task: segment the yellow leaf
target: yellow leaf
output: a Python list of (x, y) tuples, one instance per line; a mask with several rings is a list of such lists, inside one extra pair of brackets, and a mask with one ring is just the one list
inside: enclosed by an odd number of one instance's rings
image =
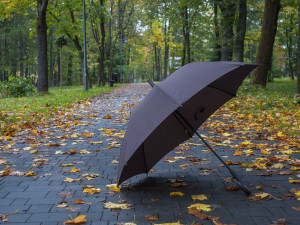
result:
[(180, 165), (180, 166), (182, 170), (186, 170), (186, 166), (190, 165), (188, 164), (182, 164), (184, 165)]
[(179, 221), (178, 222), (172, 223), (167, 223), (157, 224), (153, 224), (156, 225), (182, 225)]
[(78, 153), (81, 154), (90, 154), (91, 152), (87, 150), (83, 149), (85, 150), (79, 150)]
[(130, 206), (132, 205), (128, 204), (121, 204), (109, 202), (108, 203), (104, 203), (104, 204), (103, 208), (110, 209), (130, 209)]
[(64, 203), (60, 204), (55, 207), (61, 208), (64, 208), (68, 206), (68, 204)]
[(209, 199), (208, 198), (206, 195), (202, 194), (200, 195), (191, 195), (191, 198), (194, 200), (198, 200), (201, 201)]
[(197, 204), (193, 204), (186, 208), (189, 208), (187, 209), (194, 208), (199, 211), (201, 211), (210, 212), (211, 210), (211, 205), (206, 204), (196, 203)]
[(86, 215), (79, 215), (81, 216), (77, 216), (74, 220), (70, 220), (64, 221), (64, 224), (79, 224), (85, 222), (86, 222), (86, 218), (85, 220)]
[(29, 172), (26, 172), (24, 176), (33, 176), (37, 175), (37, 172), (31, 171), (27, 171)]
[(118, 164), (120, 163), (116, 160), (113, 160), (112, 163), (114, 164)]
[(68, 178), (70, 177), (65, 177), (65, 180), (63, 181), (70, 183), (76, 182), (77, 181), (81, 181), (81, 178), (76, 179)]
[(64, 167), (68, 167), (74, 165), (71, 163), (67, 163), (69, 164), (62, 164), (59, 166)]
[(71, 173), (80, 172), (82, 170), (79, 168), (73, 167), (70, 171)]
[(101, 190), (100, 188), (85, 188), (83, 191), (84, 193), (93, 194), (99, 193)]
[(173, 197), (184, 196), (185, 194), (181, 192), (171, 192), (170, 195), (170, 197)]
[(300, 179), (298, 180), (294, 180), (293, 178), (289, 178), (289, 182), (293, 184), (297, 184), (300, 183)]
[(234, 154), (232, 155), (235, 156), (242, 156), (242, 151), (240, 150), (236, 150)]
[(56, 151), (55, 154), (62, 154), (64, 153), (60, 150), (58, 151)]
[(271, 168), (276, 169), (281, 169), (285, 166), (284, 165), (280, 163), (277, 163), (273, 165), (272, 164)]
[(104, 119), (111, 119), (111, 117), (108, 113), (107, 115), (102, 118)]
[(120, 192), (120, 188), (116, 186), (118, 185), (116, 184), (109, 184), (111, 185), (106, 185), (106, 189), (107, 188), (112, 191), (114, 192), (118, 192), (116, 193)]
[(261, 198), (259, 199), (263, 199), (269, 196), (270, 196), (270, 194), (263, 192), (263, 193), (257, 194), (254, 196)]

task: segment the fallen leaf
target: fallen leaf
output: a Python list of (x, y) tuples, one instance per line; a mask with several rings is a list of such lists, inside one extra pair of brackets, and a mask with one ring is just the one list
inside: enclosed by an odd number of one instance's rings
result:
[(173, 197), (184, 196), (185, 194), (181, 192), (171, 192), (170, 195), (170, 197)]
[(108, 184), (110, 185), (106, 185), (106, 189), (107, 188), (112, 191), (117, 193), (120, 192), (120, 188), (116, 185), (118, 184)]
[(31, 171), (29, 171), (25, 173), (24, 176), (27, 176), (25, 177), (29, 176), (33, 176), (37, 175), (37, 172)]
[(153, 224), (156, 225), (184, 225), (182, 224), (178, 221), (179, 222), (171, 223), (167, 223), (157, 224)]
[(72, 173), (80, 172), (82, 170), (79, 168), (74, 167), (69, 171)]
[(108, 203), (104, 203), (104, 204), (103, 208), (110, 209), (130, 209), (131, 205), (132, 204), (121, 204), (109, 202)]
[(102, 190), (99, 188), (84, 188), (83, 192), (86, 193), (91, 194), (95, 194), (100, 192)]
[(201, 211), (210, 212), (211, 210), (211, 205), (206, 204), (196, 203), (197, 204), (193, 204), (186, 208), (189, 208), (187, 209), (193, 208), (199, 211)]
[(188, 213), (197, 217), (201, 219), (202, 220), (216, 220), (220, 219), (220, 217), (216, 217), (210, 216), (206, 214), (202, 213), (195, 208), (193, 207), (192, 207), (188, 209)]
[(256, 186), (256, 189), (259, 190), (264, 188), (266, 186), (262, 185), (259, 185), (261, 186)]
[(85, 149), (81, 150), (79, 150), (78, 153), (81, 154), (91, 154), (91, 152)]
[(273, 169), (281, 169), (285, 166), (284, 165), (280, 163), (277, 163), (273, 165), (270, 167)]
[(227, 191), (236, 191), (241, 189), (237, 186), (229, 186), (225, 188)]
[(106, 116), (102, 117), (104, 119), (111, 119), (112, 118), (108, 113)]
[(64, 221), (64, 224), (78, 224), (86, 222), (88, 220), (85, 219), (86, 215), (79, 215), (81, 216), (77, 216), (74, 220), (70, 220)]
[(64, 167), (68, 167), (74, 165), (71, 163), (67, 163), (69, 164), (62, 164), (59, 166)]
[(204, 200), (208, 200), (208, 197), (206, 195), (202, 194), (198, 195), (191, 195), (191, 198), (195, 201), (196, 200), (203, 201)]
[(295, 211), (300, 212), (300, 206), (296, 207), (292, 207)]
[(85, 204), (86, 202), (85, 201), (80, 199), (78, 199), (74, 200), (74, 203), (77, 204)]
[(156, 216), (150, 215), (146, 215), (146, 217), (142, 220), (147, 221), (157, 221), (158, 219), (158, 217)]
[(81, 181), (82, 179), (81, 178), (75, 179), (67, 177), (65, 177), (64, 181), (69, 183), (78, 182), (76, 181)]
[(120, 163), (116, 160), (113, 160), (112, 163), (114, 164), (118, 164)]

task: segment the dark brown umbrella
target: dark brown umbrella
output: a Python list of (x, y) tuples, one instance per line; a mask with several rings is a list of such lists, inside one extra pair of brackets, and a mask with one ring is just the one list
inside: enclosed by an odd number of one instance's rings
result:
[[(155, 164), (171, 150), (184, 141), (192, 137), (196, 133), (204, 141), (196, 131), (201, 124), (220, 107), (229, 100), (235, 96), (238, 88), (246, 77), (257, 65), (233, 62), (198, 62), (185, 65), (176, 71), (163, 81), (156, 85), (150, 92), (134, 110), (130, 119), (121, 149), (118, 172), (118, 184), (135, 175), (142, 173), (148, 173)], [(226, 165), (237, 180), (241, 181), (235, 173)], [(223, 163), (225, 162), (218, 156)]]

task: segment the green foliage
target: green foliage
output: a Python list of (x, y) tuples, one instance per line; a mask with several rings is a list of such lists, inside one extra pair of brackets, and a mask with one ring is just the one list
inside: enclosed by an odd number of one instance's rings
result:
[(0, 96), (3, 97), (19, 97), (32, 95), (35, 91), (35, 89), (33, 85), (31, 84), (30, 80), (25, 78), (19, 77), (10, 76), (8, 80), (9, 81), (6, 81), (0, 82)]

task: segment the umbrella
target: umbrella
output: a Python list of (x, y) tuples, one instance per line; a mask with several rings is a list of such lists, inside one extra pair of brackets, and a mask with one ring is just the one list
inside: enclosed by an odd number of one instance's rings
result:
[(190, 138), (195, 134), (204, 142), (229, 170), (240, 186), (248, 195), (250, 192), (246, 185), (238, 175), (226, 164), (200, 135), (197, 130), (202, 123), (221, 106), (235, 96), (238, 88), (246, 77), (257, 65), (233, 62), (196, 62), (187, 64), (176, 71), (164, 80), (156, 85), (150, 82), (153, 88), (149, 93), (134, 110), (129, 121), (127, 129), (121, 149), (119, 162), (118, 175), (118, 185), (130, 177), (143, 173), (148, 173), (153, 166), (170, 151), (184, 141)]

